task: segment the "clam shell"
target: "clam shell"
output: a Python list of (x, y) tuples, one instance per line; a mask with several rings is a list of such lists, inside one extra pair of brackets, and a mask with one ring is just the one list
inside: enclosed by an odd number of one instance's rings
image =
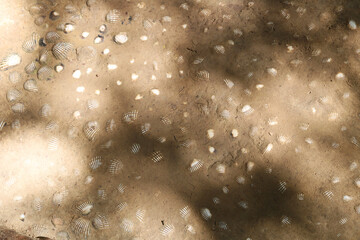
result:
[(152, 21), (149, 19), (147, 19), (143, 21), (143, 27), (146, 29), (150, 29), (153, 25)]
[(125, 232), (132, 232), (134, 228), (134, 225), (132, 221), (128, 219), (124, 218), (121, 223), (120, 226)]
[(58, 148), (59, 139), (56, 137), (51, 137), (48, 143), (48, 150), (52, 151), (56, 151)]
[(76, 49), (77, 57), (77, 58), (80, 62), (85, 63), (91, 62), (95, 60), (96, 60), (97, 55), (97, 51), (94, 47), (90, 46), (85, 46), (87, 47), (80, 47)]
[(191, 214), (191, 210), (190, 210), (189, 206), (185, 206), (184, 208), (180, 209), (180, 216), (186, 220), (190, 215)]
[(0, 118), (0, 130), (1, 132), (3, 128), (6, 124), (6, 121), (4, 119)]
[(212, 215), (209, 209), (207, 208), (202, 208), (200, 211), (201, 214), (204, 219), (207, 220), (211, 219)]
[(114, 131), (116, 127), (116, 123), (114, 119), (111, 119), (107, 121), (106, 126), (106, 131), (109, 133)]
[(51, 106), (49, 104), (45, 104), (40, 108), (39, 113), (39, 115), (42, 117), (49, 117), (51, 115), (52, 111)]
[(118, 44), (123, 44), (127, 42), (128, 41), (128, 37), (126, 32), (122, 32), (114, 36), (114, 42)]
[(116, 210), (118, 212), (123, 211), (126, 207), (127, 209), (128, 204), (125, 202), (121, 202), (121, 203), (117, 205)]
[(174, 225), (170, 224), (166, 224), (160, 227), (160, 231), (161, 235), (165, 236), (169, 236), (170, 235), (174, 232), (175, 228)]
[(13, 53), (12, 53), (3, 58), (0, 63), (0, 69), (1, 71), (5, 71), (16, 66), (20, 64), (22, 59), (19, 54)]
[(39, 61), (41, 64), (46, 64), (48, 62), (49, 58), (49, 52), (45, 49), (40, 52)]
[(135, 143), (131, 146), (130, 151), (134, 154), (135, 154), (139, 152), (141, 147), (140, 148), (140, 144), (136, 143)]
[(39, 16), (35, 18), (34, 23), (38, 26), (39, 26), (43, 25), (45, 21), (45, 17), (43, 16)]
[(77, 207), (78, 210), (84, 215), (88, 215), (90, 213), (94, 206), (93, 203), (89, 202), (85, 202), (83, 203), (78, 206)]
[(101, 156), (97, 156), (93, 158), (89, 164), (90, 168), (93, 170), (97, 169), (98, 168), (102, 165), (102, 160)]
[(119, 21), (120, 21), (120, 19), (121, 15), (119, 10), (115, 9), (111, 10), (107, 13), (107, 14), (105, 18), (107, 22), (111, 23), (115, 23)]
[(95, 109), (99, 107), (99, 103), (98, 100), (94, 99), (91, 99), (87, 101), (87, 106), (89, 110), (91, 110)]
[(127, 113), (124, 114), (123, 119), (126, 123), (130, 123), (129, 124), (133, 122), (137, 119), (138, 113), (138, 111), (136, 110), (132, 110), (134, 111), (131, 111)]
[(43, 203), (42, 205), (42, 202), (40, 198), (35, 198), (33, 202), (32, 206), (35, 211), (41, 211), (42, 207)]
[(198, 71), (197, 74), (197, 78), (200, 80), (209, 80), (209, 76), (210, 76), (209, 72), (205, 70), (200, 70), (202, 71)]
[(48, 66), (44, 65), (46, 66), (43, 66), (38, 70), (37, 75), (38, 79), (41, 80), (46, 80), (48, 81), (53, 79), (53, 69)]
[(16, 71), (14, 71), (10, 73), (9, 76), (9, 81), (14, 84), (18, 83), (18, 81), (19, 83), (21, 79), (21, 75), (20, 72)]
[(27, 53), (31, 53), (35, 51), (38, 47), (39, 46), (39, 42), (40, 36), (36, 33), (35, 32), (28, 38), (30, 39), (25, 40), (22, 46), (22, 49)]
[(25, 69), (24, 69), (27, 74), (33, 74), (31, 73), (35, 72), (36, 68), (36, 63), (37, 62), (33, 61), (31, 62), (27, 65), (25, 67)]
[(109, 228), (109, 223), (106, 216), (101, 214), (97, 213), (93, 220), (92, 219), (92, 223), (95, 229), (102, 230), (100, 229), (105, 229)]
[(65, 42), (60, 42), (58, 43), (57, 43), (53, 46), (52, 51), (55, 58), (59, 60), (63, 60), (65, 59), (70, 60), (73, 58), (73, 54), (75, 54), (75, 50), (72, 44)]
[(11, 108), (14, 113), (21, 113), (25, 112), (25, 107), (23, 103), (18, 103), (14, 104)]
[(189, 168), (190, 172), (194, 172), (201, 168), (203, 165), (204, 164), (202, 160), (196, 159), (194, 159), (191, 164)]
[(7, 100), (10, 102), (12, 102), (16, 100), (21, 96), (21, 92), (16, 89), (13, 88), (13, 89), (8, 90), (6, 96)]
[(161, 152), (159, 151), (154, 151), (151, 155), (151, 157), (150, 155), (152, 161), (156, 163), (157, 162), (161, 161), (163, 158), (163, 156)]
[(36, 3), (32, 5), (31, 5), (28, 10), (29, 10), (29, 13), (34, 16), (37, 15), (44, 14), (47, 10), (47, 8), (45, 4), (40, 3)]
[(80, 217), (72, 222), (71, 227), (72, 231), (79, 237), (82, 237), (86, 239), (90, 236), (91, 230), (91, 222), (88, 220)]
[(60, 36), (57, 32), (49, 31), (51, 32), (47, 32), (45, 36), (45, 39), (46, 43), (56, 43), (59, 39), (60, 41)]
[(112, 174), (118, 174), (119, 172), (123, 167), (123, 163), (119, 160), (111, 160), (111, 162), (109, 166), (109, 172)]
[(124, 186), (124, 185), (120, 183), (117, 188), (120, 193), (123, 194), (125, 192), (126, 186)]
[(136, 212), (136, 218), (142, 223), (144, 223), (144, 219), (146, 211), (141, 209), (138, 209)]
[(96, 135), (100, 129), (97, 121), (91, 121), (86, 123), (83, 130), (86, 137), (91, 141), (95, 139)]
[(217, 45), (213, 47), (215, 48), (214, 49), (216, 53), (220, 54), (224, 54), (225, 52), (225, 47), (222, 45)]
[(38, 90), (37, 82), (33, 79), (30, 79), (25, 82), (23, 88), (24, 86), (24, 89), (30, 92), (37, 92)]

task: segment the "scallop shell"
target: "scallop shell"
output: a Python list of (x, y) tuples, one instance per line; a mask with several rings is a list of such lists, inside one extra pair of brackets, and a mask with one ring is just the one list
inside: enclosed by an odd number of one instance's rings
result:
[(174, 225), (170, 224), (166, 224), (160, 227), (160, 231), (161, 235), (165, 236), (169, 236), (170, 235), (174, 232), (175, 228)]
[(141, 209), (138, 209), (136, 212), (136, 218), (142, 223), (144, 223), (144, 219), (146, 211)]
[(140, 150), (140, 144), (136, 143), (135, 143), (131, 146), (130, 150), (133, 154), (137, 154)]
[(38, 90), (37, 82), (33, 79), (30, 79), (25, 82), (23, 88), (24, 86), (24, 89), (30, 92), (37, 92)]
[(54, 45), (52, 49), (53, 55), (54, 55), (56, 59), (61, 60), (67, 59), (70, 60), (73, 58), (73, 54), (75, 54), (75, 50), (72, 44), (71, 44), (67, 42), (59, 42)]
[(18, 103), (14, 104), (11, 108), (14, 113), (21, 113), (25, 112), (25, 107), (23, 103)]
[(93, 158), (89, 164), (90, 168), (93, 170), (97, 169), (98, 168), (102, 165), (102, 160), (101, 156), (97, 156)]
[(25, 67), (25, 69), (24, 69), (27, 74), (31, 74), (35, 72), (36, 68), (36, 63), (37, 62), (33, 61), (31, 62), (27, 65)]
[(200, 70), (202, 71), (197, 72), (197, 78), (200, 80), (209, 80), (209, 75), (210, 75), (208, 71), (204, 70)]
[(18, 54), (14, 53), (12, 53), (3, 58), (0, 63), (0, 69), (1, 71), (5, 71), (16, 66), (20, 64), (22, 59)]
[(151, 155), (151, 160), (156, 163), (157, 162), (161, 161), (163, 158), (163, 156), (161, 152), (159, 151), (154, 151)]
[(119, 10), (115, 9), (111, 10), (107, 13), (107, 14), (105, 18), (107, 22), (111, 23), (115, 23), (119, 21), (120, 21), (120, 19), (121, 15)]
[(127, 42), (128, 41), (128, 37), (126, 32), (120, 32), (120, 33), (114, 36), (114, 42), (118, 44), (123, 44)]
[(99, 103), (98, 100), (94, 99), (91, 99), (87, 101), (87, 106), (89, 110), (91, 110), (95, 109), (99, 107)]
[(334, 195), (332, 191), (326, 190), (328, 191), (324, 191), (323, 194), (325, 197), (331, 200), (332, 199)]
[(46, 43), (56, 43), (59, 39), (60, 41), (60, 36), (57, 32), (49, 31), (51, 32), (47, 32), (45, 36)]
[(51, 106), (49, 104), (45, 104), (40, 108), (39, 113), (39, 115), (42, 117), (49, 117), (51, 115), (52, 111)]
[(279, 182), (279, 185), (278, 190), (282, 193), (284, 193), (286, 190), (287, 189), (286, 186), (287, 185), (286, 182)]
[(180, 209), (180, 216), (186, 220), (190, 215), (191, 214), (191, 210), (190, 210), (189, 206), (185, 206), (184, 208)]
[(6, 121), (4, 119), (0, 118), (0, 130), (1, 132), (3, 128), (6, 124)]
[(114, 131), (116, 127), (116, 123), (114, 119), (111, 119), (107, 121), (106, 126), (106, 131), (109, 132), (109, 133)]
[(53, 69), (45, 65), (46, 66), (42, 66), (39, 70), (38, 69), (37, 76), (39, 80), (46, 80), (48, 81), (53, 79)]
[(128, 204), (125, 202), (121, 202), (121, 203), (117, 205), (116, 210), (118, 212), (123, 211), (126, 207), (127, 209)]
[(136, 110), (132, 110), (134, 111), (131, 111), (127, 113), (124, 114), (123, 119), (126, 123), (130, 123), (129, 124), (133, 122), (137, 119), (138, 113), (138, 111)]
[(123, 167), (123, 163), (119, 160), (111, 160), (111, 162), (109, 168), (109, 172), (112, 174), (118, 174), (118, 173)]
[(194, 159), (191, 164), (189, 168), (190, 172), (194, 172), (201, 168), (203, 165), (204, 164), (202, 160), (196, 159)]
[(146, 29), (150, 29), (153, 25), (152, 21), (149, 19), (145, 20), (143, 22), (143, 27)]
[(21, 92), (16, 89), (11, 89), (7, 91), (6, 97), (9, 102), (12, 102), (16, 100), (21, 96)]
[(72, 222), (71, 227), (72, 230), (77, 236), (82, 237), (86, 239), (90, 236), (91, 226), (91, 222), (88, 220), (80, 217)]
[(207, 220), (211, 219), (212, 215), (209, 209), (207, 208), (202, 208), (200, 211), (201, 214), (204, 219)]
[(150, 123), (146, 123), (142, 125), (141, 128), (141, 133), (144, 134), (148, 133), (149, 129), (150, 131), (151, 124)]
[(132, 232), (134, 228), (134, 225), (132, 221), (128, 219), (124, 218), (121, 223), (120, 226), (125, 232)]
[(95, 137), (99, 130), (100, 130), (99, 125), (97, 121), (90, 121), (85, 124), (83, 131), (84, 131), (85, 135), (90, 141), (94, 140)]
[(120, 193), (123, 194), (125, 192), (126, 186), (124, 186), (124, 185), (120, 183), (117, 188)]
[(234, 85), (234, 81), (233, 83), (232, 81), (228, 79), (224, 79), (224, 81), (227, 87), (231, 89)]
[(77, 210), (78, 210), (82, 213), (80, 214), (87, 215), (90, 213), (94, 206), (93, 203), (89, 202), (85, 202), (83, 203), (78, 206), (77, 205)]
[(282, 216), (281, 219), (281, 223), (285, 225), (287, 225), (291, 224), (291, 219), (290, 221), (289, 217), (286, 216)]
[(55, 137), (51, 137), (48, 143), (48, 150), (51, 151), (56, 151), (58, 148), (59, 139)]
[(165, 125), (171, 125), (172, 123), (172, 122), (169, 118), (164, 116), (165, 117), (162, 117), (160, 118), (161, 122)]
[(31, 53), (35, 51), (38, 47), (39, 45), (39, 41), (40, 37), (37, 33), (33, 32), (29, 39), (25, 40), (22, 46), (22, 49), (27, 53)]
[(102, 230), (100, 229), (105, 229), (109, 228), (109, 223), (106, 216), (101, 214), (97, 213), (93, 220), (92, 219), (92, 223), (95, 229)]
[(42, 205), (42, 202), (40, 198), (35, 198), (33, 202), (32, 206), (35, 211), (41, 211), (42, 207), (43, 203)]
[(15, 84), (21, 81), (21, 76), (20, 72), (16, 71), (14, 71), (10, 73), (9, 76), (9, 81), (14, 84)]
[(220, 54), (224, 54), (225, 52), (225, 47), (222, 45), (217, 45), (213, 47), (215, 48), (214, 49), (216, 53)]

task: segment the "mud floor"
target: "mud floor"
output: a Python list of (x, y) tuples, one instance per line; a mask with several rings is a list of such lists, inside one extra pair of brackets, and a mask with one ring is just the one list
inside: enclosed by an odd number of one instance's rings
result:
[(143, 2), (136, 0), (39, 0), (0, 0), (0, 78), (0, 225), (30, 236), (56, 239), (211, 240), (318, 239), (360, 239), (360, 92), (359, 88), (360, 68), (360, 2), (356, 0), (319, 1), (241, 0), (148, 0)]

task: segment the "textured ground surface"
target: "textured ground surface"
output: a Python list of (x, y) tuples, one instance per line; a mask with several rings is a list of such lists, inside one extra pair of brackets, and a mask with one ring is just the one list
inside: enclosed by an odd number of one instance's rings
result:
[[(360, 2), (355, 0), (284, 1), (266, 0), (250, 2), (242, 0), (122, 1), (103, 0), (51, 1), (0, 0), (1, 58), (13, 53), (20, 55), (22, 60), (18, 66), (0, 72), (0, 120), (5, 124), (0, 132), (0, 224), (32, 237), (48, 237), (54, 239), (185, 239), (215, 240), (242, 239), (357, 239), (360, 235), (360, 154), (359, 150), (360, 132), (359, 88), (360, 68), (360, 31), (348, 27), (350, 19), (360, 24)], [(50, 31), (57, 32), (61, 38), (55, 41), (71, 43), (76, 50), (68, 59), (56, 59), (52, 53), (53, 43), (37, 47), (30, 53), (23, 52), (22, 45), (35, 32), (42, 38)], [(37, 70), (28, 74), (23, 68), (35, 60), (37, 68), (63, 63), (65, 69), (59, 73), (53, 71), (49, 81), (38, 79)], [(120, 19), (112, 24), (104, 19), (111, 9), (119, 9)], [(24, 82), (34, 78), (39, 91), (31, 92), (24, 89)], [(116, 44), (113, 37), (120, 33), (127, 33), (128, 40), (123, 44)], [(63, 23), (71, 23), (75, 30), (67, 34), (57, 28)], [(61, 15), (56, 21), (48, 18), (54, 9)], [(14, 88), (21, 92), (12, 99), (6, 97)], [(105, 38), (101, 44), (94, 44), (94, 40), (99, 34)], [(86, 127), (89, 121), (97, 126), (88, 133)], [(105, 34), (98, 33), (102, 23), (108, 27)], [(75, 70), (82, 71), (79, 79), (72, 77)], [(80, 212), (83, 203), (93, 207)], [(17, 103), (22, 103), (25, 109), (14, 109)], [(117, 68), (109, 71), (108, 64), (115, 64)], [(85, 40), (81, 36), (83, 31), (90, 34)], [(104, 49), (109, 49), (109, 54), (103, 54)]]

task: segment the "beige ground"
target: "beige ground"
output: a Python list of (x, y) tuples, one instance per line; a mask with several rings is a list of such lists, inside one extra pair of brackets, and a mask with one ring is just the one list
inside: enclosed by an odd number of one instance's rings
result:
[[(360, 193), (355, 181), (360, 177), (360, 127), (359, 92), (360, 64), (360, 32), (347, 27), (350, 19), (360, 24), (360, 2), (355, 0), (288, 1), (264, 0), (251, 2), (240, 0), (207, 1), (203, 0), (135, 1), (98, 0), (94, 1), (77, 0), (69, 1), (44, 0), (37, 2), (47, 7), (38, 14), (28, 13), (37, 1), (29, 0), (0, 0), (0, 58), (14, 52), (22, 57), (21, 65), (0, 73), (1, 104), (0, 117), (7, 122), (0, 133), (0, 224), (33, 237), (44, 236), (54, 239), (84, 239), (84, 235), (76, 235), (73, 230), (78, 218), (91, 225), (89, 239), (140, 239), (147, 240), (170, 239), (229, 240), (262, 239), (359, 239), (360, 233)], [(22, 44), (34, 31), (42, 37), (62, 23), (72, 23), (76, 29), (68, 35), (58, 30), (63, 42), (69, 42), (77, 47), (93, 46), (97, 51), (96, 57), (87, 61), (56, 60), (51, 53), (53, 44), (38, 48), (34, 53), (24, 53)], [(44, 48), (50, 51), (48, 65), (52, 68), (61, 61), (66, 69), (49, 81), (36, 80), (40, 91), (34, 93), (23, 90), (25, 80), (36, 79), (36, 74), (26, 74), (23, 67), (37, 58)], [(100, 128), (92, 142), (84, 134), (84, 125), (90, 121), (97, 121)], [(120, 9), (121, 19), (118, 23), (106, 23), (105, 16), (112, 9)], [(95, 229), (91, 223), (98, 214), (106, 218), (110, 225), (104, 229)], [(93, 44), (101, 24), (106, 24), (108, 29), (103, 44)], [(114, 44), (113, 36), (125, 31), (130, 39), (123, 45)], [(7, 102), (6, 93), (13, 88), (20, 90), (21, 96), (13, 102)], [(89, 214), (84, 215), (76, 208), (84, 202), (91, 202), (94, 206)], [(138, 110), (137, 118), (130, 124), (124, 121), (124, 114)], [(11, 108), (18, 101), (26, 106), (25, 113), (14, 113)], [(18, 83), (10, 83), (9, 73), (19, 71), (22, 77)], [(42, 117), (39, 112), (44, 103), (51, 106), (50, 116)], [(190, 172), (189, 168), (195, 158), (204, 164), (196, 171)], [(90, 166), (95, 156), (100, 156), (102, 164), (94, 171)], [(114, 160), (122, 163), (117, 173), (111, 174), (111, 164)], [(47, 17), (52, 10), (60, 12), (60, 18), (54, 22)], [(94, 99), (100, 103), (98, 108), (89, 110), (87, 102)], [(205, 221), (200, 212), (206, 207), (213, 216)], [(38, 27), (33, 21), (40, 15), (46, 16), (44, 23)], [(187, 205), (191, 215), (183, 218), (179, 211)], [(131, 153), (131, 147), (135, 142), (141, 146), (139, 153)], [(154, 163), (152, 157), (158, 150), (164, 158)], [(112, 118), (116, 125), (112, 132), (105, 129)], [(72, 77), (74, 70), (80, 70), (82, 74), (78, 80)], [(225, 84), (225, 78), (235, 83), (231, 89)], [(107, 64), (117, 64), (117, 69), (108, 71)], [(119, 212), (118, 204), (127, 202), (127, 207)], [(85, 40), (80, 37), (83, 31), (91, 33)], [(214, 129), (214, 137), (209, 139), (206, 132)], [(171, 229), (168, 236), (162, 236), (162, 229)], [(142, 129), (150, 123), (150, 130), (142, 135)], [(230, 133), (234, 128), (239, 132), (236, 138)], [(153, 95), (151, 89), (159, 89), (160, 95)], [(82, 94), (76, 91), (79, 86), (86, 88)], [(144, 28), (144, 20), (150, 20), (149, 28)], [(20, 128), (13, 127), (17, 118), (20, 122)], [(166, 22), (163, 16), (171, 16), (171, 22)], [(57, 148), (52, 145), (54, 137), (58, 142)], [(74, 118), (74, 111), (79, 111), (81, 116)], [(340, 72), (344, 74), (343, 79), (335, 76)], [(209, 153), (209, 147), (214, 147), (215, 153)], [(140, 36), (147, 36), (147, 41), (141, 41)], [(110, 54), (101, 54), (108, 47)], [(271, 67), (278, 72), (271, 76)], [(137, 80), (132, 80), (132, 74), (137, 74)], [(86, 184), (89, 175), (94, 179)]]

